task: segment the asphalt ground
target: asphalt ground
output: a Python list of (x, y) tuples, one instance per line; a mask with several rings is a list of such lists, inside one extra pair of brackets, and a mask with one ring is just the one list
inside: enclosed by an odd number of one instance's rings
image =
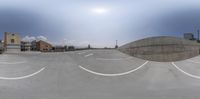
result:
[(185, 60), (176, 62), (156, 62), (144, 60), (129, 56), (122, 53), (116, 50), (86, 50), (82, 51), (78, 51), (55, 53), (28, 53), (8, 54), (4, 54), (0, 55), (0, 99), (196, 99), (200, 98), (200, 56)]

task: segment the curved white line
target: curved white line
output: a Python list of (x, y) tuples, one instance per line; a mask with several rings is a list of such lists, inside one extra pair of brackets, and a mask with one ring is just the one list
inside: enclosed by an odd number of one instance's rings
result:
[(92, 53), (89, 54), (84, 56), (87, 57), (92, 56), (94, 54)]
[(188, 73), (181, 69), (173, 62), (172, 61), (172, 65), (181, 72), (188, 76), (193, 78), (200, 79), (200, 76), (198, 76)]
[(0, 64), (21, 64), (26, 63), (26, 61), (18, 62), (7, 62), (3, 61), (5, 62), (0, 62)]
[(87, 52), (81, 52), (77, 54), (83, 54)]
[(4, 59), (0, 59), (0, 62), (6, 62), (8, 60)]
[(187, 61), (195, 63), (200, 64), (200, 62), (197, 62), (189, 59), (188, 61), (187, 59)]
[(116, 59), (118, 58), (114, 59), (102, 58), (96, 58), (96, 60), (113, 60), (113, 61), (117, 60), (115, 61), (120, 60), (124, 60), (131, 59), (133, 57), (130, 57), (126, 58), (120, 58)]
[(140, 66), (135, 69), (131, 70), (127, 72), (114, 74), (105, 74), (92, 71), (85, 68), (81, 66), (78, 67), (88, 72), (96, 75), (105, 76), (120, 76), (128, 74), (133, 72), (136, 71), (141, 68), (149, 62), (150, 61), (147, 61)]
[(43, 68), (36, 72), (25, 76), (17, 77), (0, 77), (0, 80), (18, 80), (28, 78), (33, 76), (39, 73), (45, 69), (47, 67), (43, 67)]

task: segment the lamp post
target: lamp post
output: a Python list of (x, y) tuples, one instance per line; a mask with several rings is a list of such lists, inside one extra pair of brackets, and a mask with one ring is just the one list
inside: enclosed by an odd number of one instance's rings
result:
[(197, 36), (199, 42), (199, 29), (197, 30), (198, 38)]
[(116, 40), (116, 44), (115, 47), (117, 50), (118, 46), (118, 40)]

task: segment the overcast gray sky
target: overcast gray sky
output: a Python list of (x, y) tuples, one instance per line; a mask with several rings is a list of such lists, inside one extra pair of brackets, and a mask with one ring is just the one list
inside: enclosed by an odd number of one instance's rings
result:
[(167, 35), (181, 36), (185, 32), (194, 32), (195, 34), (197, 28), (200, 28), (200, 0), (0, 0), (0, 37), (3, 38), (3, 32), (7, 31), (20, 33), (22, 37), (26, 37), (26, 39), (31, 39), (35, 38), (40, 37), (46, 38), (53, 43), (58, 44), (74, 44), (80, 46), (86, 46), (87, 44), (91, 44), (91, 46), (100, 47), (108, 46), (109, 47), (113, 47), (115, 43), (115, 40), (118, 40), (120, 45), (139, 39), (152, 36)]

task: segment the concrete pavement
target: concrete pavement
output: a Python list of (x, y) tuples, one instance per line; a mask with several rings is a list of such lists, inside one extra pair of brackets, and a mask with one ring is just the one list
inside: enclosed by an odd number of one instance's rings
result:
[[(79, 51), (60, 53), (30, 53), (10, 54), (6, 54), (0, 55), (0, 78), (4, 77), (9, 78), (13, 78), (22, 77), (22, 79), (0, 79), (0, 98), (5, 99), (196, 99), (200, 97), (199, 90), (200, 92), (200, 79), (190, 76), (185, 73), (195, 76), (200, 76), (200, 56), (195, 57), (187, 60), (175, 62), (173, 63), (180, 69), (178, 69), (170, 62), (157, 62), (149, 61), (147, 64), (147, 61), (126, 55), (116, 50), (86, 50), (84, 51)], [(98, 75), (99, 74), (114, 74), (114, 76)], [(27, 76), (27, 75), (35, 74), (31, 76)], [(121, 74), (123, 75), (116, 75)]]

